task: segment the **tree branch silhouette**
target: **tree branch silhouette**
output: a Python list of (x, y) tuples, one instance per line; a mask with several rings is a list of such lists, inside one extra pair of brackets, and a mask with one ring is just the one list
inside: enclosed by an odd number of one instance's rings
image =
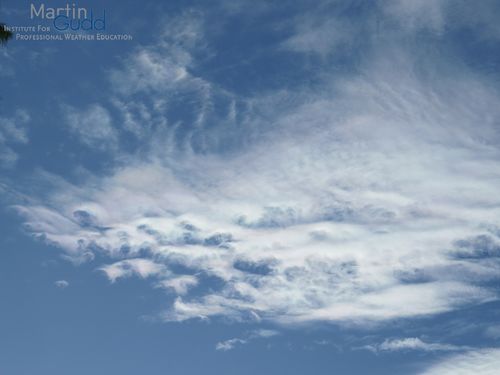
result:
[(0, 23), (0, 44), (4, 45), (8, 40), (12, 38), (12, 32), (5, 27), (7, 26), (3, 23)]

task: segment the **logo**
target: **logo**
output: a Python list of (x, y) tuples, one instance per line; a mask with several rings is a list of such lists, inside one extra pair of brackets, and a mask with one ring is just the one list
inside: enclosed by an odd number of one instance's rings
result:
[(107, 27), (107, 11), (104, 9), (94, 9), (87, 7), (76, 6), (76, 3), (67, 3), (58, 7), (48, 6), (44, 3), (31, 3), (27, 9), (28, 17), (30, 24), (24, 25), (9, 25), (11, 26), (0, 25), (4, 32), (9, 32), (13, 40), (20, 41), (128, 41), (133, 41), (133, 37), (130, 33), (117, 34), (108, 32)]
[(44, 3), (37, 5), (32, 3), (30, 7), (30, 19), (37, 19), (50, 20), (55, 30), (62, 31), (88, 31), (92, 30), (99, 31), (104, 31), (106, 28), (106, 12), (104, 9), (101, 15), (95, 16), (93, 9), (89, 8), (77, 7), (75, 3), (69, 4), (68, 2), (65, 7), (47, 7)]

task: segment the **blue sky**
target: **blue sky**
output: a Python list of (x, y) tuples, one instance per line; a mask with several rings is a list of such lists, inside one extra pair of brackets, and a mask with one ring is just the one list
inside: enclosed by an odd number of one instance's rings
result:
[[(495, 1), (421, 0), (353, 1), (142, 1), (85, 1), (75, 4), (99, 15), (106, 11), (106, 35), (130, 35), (132, 40), (98, 41), (28, 41), (16, 36), (0, 50), (0, 193), (0, 373), (9, 375), (48, 374), (308, 374), (492, 375), (500, 368), (499, 272), (500, 268), (500, 136), (499, 81), (500, 6)], [(30, 19), (30, 2), (2, 1), (0, 21), (12, 26), (53, 25), (50, 19)], [(66, 2), (37, 2), (33, 6), (62, 7)], [(98, 31), (74, 31), (80, 35), (95, 35)], [(64, 35), (53, 29), (45, 35)]]

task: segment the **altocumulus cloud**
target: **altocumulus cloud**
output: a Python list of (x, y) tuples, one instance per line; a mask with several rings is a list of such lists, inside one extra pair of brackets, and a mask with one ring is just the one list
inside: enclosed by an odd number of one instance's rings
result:
[[(53, 187), (47, 199), (16, 205), (33, 234), (62, 249), (70, 259), (91, 259), (95, 252), (110, 259), (109, 264), (99, 266), (111, 281), (138, 276), (175, 295), (175, 301), (162, 318), (175, 321), (222, 316), (237, 319), (265, 320), (287, 324), (317, 321), (361, 323), (432, 315), (498, 299), (497, 292), (487, 285), (498, 277), (500, 245), (500, 181), (498, 141), (498, 92), (462, 67), (435, 80), (441, 65), (417, 67), (410, 51), (399, 45), (375, 49), (361, 66), (358, 74), (340, 78), (323, 71), (323, 83), (313, 90), (304, 87), (292, 94), (282, 91), (249, 98), (238, 97), (187, 71), (193, 63), (192, 49), (209, 48), (199, 41), (199, 21), (185, 22), (189, 43), (180, 44), (168, 33), (155, 46), (140, 48), (112, 74), (110, 104), (121, 111), (123, 128), (117, 129), (102, 107), (83, 108), (81, 114), (69, 112), (74, 124), (89, 118), (105, 122), (106, 134), (95, 139), (82, 134), (82, 141), (89, 146), (121, 131), (136, 134), (146, 146), (147, 157), (129, 157), (129, 163), (104, 176), (95, 176), (90, 183), (76, 186), (46, 174)], [(171, 102), (128, 97), (131, 90), (153, 98), (180, 92), (194, 96), (193, 115), (181, 138), (177, 124), (169, 119), (165, 107)], [(219, 140), (249, 140), (229, 155), (218, 152)], [(314, 33), (282, 44), (301, 54), (302, 40), (315, 39)], [(202, 278), (218, 279), (215, 287), (197, 289)], [(214, 110), (215, 102), (227, 110), (224, 116)], [(402, 345), (425, 345), (415, 340), (398, 343)], [(140, 135), (137, 126), (143, 122), (147, 136)], [(443, 22), (436, 18), (433, 28)], [(411, 12), (406, 7), (397, 12)]]

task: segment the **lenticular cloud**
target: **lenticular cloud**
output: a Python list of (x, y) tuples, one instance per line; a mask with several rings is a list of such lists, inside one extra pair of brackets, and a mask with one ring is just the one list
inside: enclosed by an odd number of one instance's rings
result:
[[(32, 233), (61, 248), (71, 259), (91, 261), (97, 253), (108, 262), (95, 265), (114, 283), (126, 277), (139, 277), (175, 297), (164, 319), (175, 320), (221, 316), (237, 319), (262, 319), (285, 323), (314, 321), (369, 322), (436, 314), (498, 298), (488, 285), (500, 271), (500, 182), (498, 136), (494, 126), (500, 117), (493, 109), (499, 98), (484, 85), (472, 79), (442, 81), (439, 85), (416, 76), (407, 66), (382, 63), (373, 65), (358, 77), (326, 83), (324, 88), (294, 106), (278, 105), (270, 120), (260, 119), (257, 108), (250, 126), (266, 130), (263, 137), (230, 154), (183, 152), (165, 154), (154, 147), (147, 158), (131, 157), (132, 161), (106, 176), (94, 176), (90, 182), (78, 187), (51, 177), (53, 186), (48, 199), (17, 206)], [(214, 139), (224, 136), (220, 128), (198, 126), (192, 131)], [(283, 103), (284, 93), (266, 98), (266, 109), (273, 100)], [(252, 109), (263, 103), (255, 97)], [(168, 131), (160, 136), (170, 139)]]

